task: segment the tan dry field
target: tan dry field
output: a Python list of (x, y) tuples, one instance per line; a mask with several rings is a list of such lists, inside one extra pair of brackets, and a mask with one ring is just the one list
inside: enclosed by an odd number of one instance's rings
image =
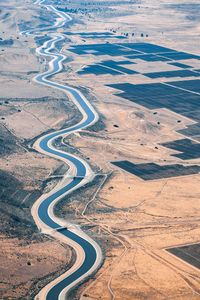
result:
[[(200, 271), (163, 250), (168, 247), (199, 242), (200, 231), (199, 218), (200, 188), (198, 175), (156, 180), (146, 182), (111, 165), (109, 161), (120, 160), (129, 160), (135, 163), (153, 162), (161, 164), (182, 163), (178, 158), (169, 155), (177, 152), (160, 146), (159, 143), (170, 141), (183, 138), (176, 131), (194, 122), (164, 108), (156, 110), (157, 114), (111, 94), (117, 91), (104, 86), (107, 84), (128, 82), (133, 83), (147, 83), (151, 81), (142, 75), (122, 76), (97, 76), (90, 74), (79, 77), (76, 72), (85, 66), (110, 58), (109, 56), (73, 55), (74, 60), (68, 64), (70, 68), (67, 78), (60, 74), (56, 76), (57, 80), (70, 83), (77, 86), (86, 86), (93, 96), (92, 100), (99, 113), (104, 117), (105, 129), (98, 132), (82, 131), (79, 136), (73, 137), (70, 141), (85, 157), (89, 157), (91, 163), (105, 173), (113, 172), (111, 176), (101, 189), (85, 216), (81, 216), (88, 194), (74, 195), (74, 202), (62, 206), (62, 215), (66, 213), (66, 220), (68, 210), (76, 210), (77, 223), (81, 223), (94, 238), (99, 241), (105, 255), (105, 260), (102, 267), (90, 282), (82, 285), (77, 294), (82, 300), (105, 299), (131, 300), (148, 299), (200, 299)], [(200, 28), (198, 23), (191, 18), (187, 18), (184, 12), (178, 12), (168, 5), (188, 3), (188, 1), (142, 1), (142, 6), (136, 8), (136, 13), (128, 16), (112, 17), (106, 20), (95, 16), (87, 21), (87, 31), (108, 30), (112, 28), (117, 28), (117, 33), (124, 32), (135, 32), (137, 42), (150, 42), (180, 50), (199, 54), (198, 44)], [(153, 72), (155, 64), (145, 63), (140, 62), (138, 66), (133, 65), (134, 70), (149, 72)], [(155, 66), (157, 71), (166, 70), (166, 63), (160, 63)], [(82, 38), (73, 35), (72, 39), (74, 44), (83, 43)], [(200, 159), (185, 161), (185, 165), (200, 164)], [(103, 43), (103, 40), (88, 40), (87, 43)], [(144, 39), (139, 36), (142, 31), (150, 36)], [(66, 44), (65, 51), (66, 55), (72, 55)], [(197, 68), (200, 62), (194, 59), (193, 64)], [(82, 31), (81, 25), (77, 25), (74, 30)], [(176, 67), (171, 67), (167, 70), (176, 70)], [(94, 189), (89, 199), (96, 193)]]
[[(84, 66), (98, 61), (97, 57), (72, 55), (66, 43), (63, 50), (66, 55), (73, 57), (73, 61), (64, 65), (69, 68), (68, 72), (56, 76), (55, 80), (66, 82), (78, 87), (87, 87), (94, 105), (100, 114), (104, 117), (105, 129), (95, 132), (86, 130), (70, 139), (70, 143), (79, 150), (84, 157), (89, 157), (92, 165), (99, 168), (101, 173), (113, 173), (98, 194), (85, 216), (81, 216), (84, 205), (89, 199), (81, 195), (70, 207), (75, 212), (73, 221), (88, 227), (87, 232), (93, 236), (102, 247), (105, 257), (102, 267), (93, 278), (79, 288), (76, 296), (83, 300), (104, 299), (130, 300), (149, 299), (200, 299), (200, 274), (198, 270), (167, 253), (164, 249), (172, 246), (198, 242), (200, 233), (199, 216), (199, 198), (200, 192), (199, 175), (151, 181), (146, 182), (111, 165), (109, 161), (127, 159), (137, 163), (152, 162), (163, 164), (180, 162), (177, 158), (170, 155), (173, 151), (158, 145), (160, 143), (182, 138), (175, 130), (182, 129), (193, 121), (162, 109), (157, 110), (157, 115), (111, 94), (115, 91), (103, 85), (120, 82), (141, 83), (150, 82), (142, 76), (105, 76), (97, 77), (93, 75), (79, 76), (75, 73)], [(4, 38), (14, 37), (15, 45), (0, 54), (1, 70), (0, 83), (3, 87), (1, 99), (13, 99), (8, 103), (1, 106), (2, 123), (17, 140), (19, 147), (17, 151), (3, 157), (0, 161), (1, 169), (11, 173), (23, 183), (26, 190), (40, 187), (42, 182), (61, 164), (34, 152), (26, 152), (22, 143), (50, 129), (58, 129), (74, 115), (74, 110), (68, 111), (68, 103), (63, 100), (63, 95), (50, 89), (34, 84), (31, 80), (35, 73), (44, 69), (44, 63), (33, 54), (32, 49), (36, 47), (32, 37), (24, 38), (16, 30), (15, 25), (22, 20), (31, 21), (31, 27), (40, 25), (37, 18), (39, 9), (30, 7), (31, 2), (6, 1), (6, 10), (11, 10), (11, 17), (1, 25), (4, 31)], [(135, 33), (137, 41), (151, 42), (176, 49), (198, 54), (199, 23), (188, 17), (184, 11), (178, 11), (169, 6), (173, 4), (188, 3), (188, 1), (146, 1), (138, 4), (118, 6), (122, 14), (105, 18), (101, 15), (79, 16), (86, 25), (74, 24), (73, 31), (91, 31), (116, 29), (118, 34), (125, 32)], [(9, 264), (4, 265), (1, 287), (5, 297), (30, 299), (26, 295), (32, 283), (51, 274), (63, 269), (71, 257), (69, 250), (50, 240), (29, 241), (2, 235), (2, 260), (8, 260)], [(73, 44), (84, 43), (80, 37), (74, 35), (71, 39)], [(63, 204), (62, 211), (68, 219), (69, 205)], [(200, 162), (200, 160), (184, 162), (188, 165)], [(147, 70), (145, 64), (140, 64), (140, 70)], [(148, 34), (148, 38), (140, 38), (141, 33)], [(194, 60), (194, 66), (199, 68), (198, 62)], [(111, 58), (101, 56), (100, 60)], [(88, 38), (87, 43), (94, 42)], [(102, 40), (95, 40), (95, 42), (105, 42)], [(159, 69), (164, 68), (161, 62)], [(29, 259), (32, 264), (27, 266)], [(44, 102), (43, 97), (49, 97)], [(15, 4), (15, 10), (11, 9)], [(23, 245), (24, 241), (29, 245)]]
[(1, 271), (0, 275), (1, 287), (1, 298), (3, 294), (3, 299), (33, 299), (33, 288), (37, 288), (39, 291), (41, 284), (39, 278), (43, 278), (45, 284), (45, 277), (48, 277), (52, 273), (57, 273), (56, 276), (62, 271), (61, 266), (65, 266), (70, 263), (71, 253), (67, 248), (59, 244), (55, 241), (33, 242), (29, 244), (23, 243), (23, 241), (16, 238), (11, 238), (4, 236), (0, 237), (2, 246), (0, 255), (1, 263)]
[[(104, 265), (97, 274), (91, 284), (80, 288), (80, 293), (86, 296), (81, 299), (111, 299), (113, 294), (118, 299), (199, 299), (199, 271), (164, 251), (165, 248), (199, 241), (200, 228), (199, 221), (200, 188), (198, 175), (156, 180), (146, 182), (109, 164), (111, 160), (125, 159), (140, 163), (152, 161), (162, 164), (165, 158), (167, 163), (177, 163), (176, 159), (171, 157), (169, 151), (164, 148), (154, 149), (157, 144), (158, 132), (160, 133), (160, 141), (170, 137), (170, 139), (176, 137), (171, 134), (170, 122), (162, 129), (156, 128), (154, 133), (152, 129), (156, 125), (147, 114), (148, 122), (144, 120), (142, 126), (140, 120), (136, 121), (130, 127), (128, 118), (124, 122), (123, 113), (116, 113), (111, 104), (109, 112), (100, 110), (109, 121), (114, 119), (119, 128), (113, 129), (111, 122), (106, 123), (108, 132), (92, 133), (88, 136), (84, 133), (70, 141), (83, 153), (85, 157), (90, 157), (91, 164), (97, 164), (99, 168), (108, 173), (112, 170), (112, 176), (102, 188), (85, 218), (81, 217), (76, 221), (86, 227), (94, 225), (88, 232), (98, 240), (104, 239), (102, 248), (106, 253)], [(78, 196), (72, 208), (76, 211), (76, 215), (80, 217), (85, 201), (83, 193), (82, 198)], [(62, 205), (67, 218), (68, 205)], [(127, 114), (131, 113), (129, 108)], [(138, 135), (138, 131), (143, 134)], [(142, 142), (143, 146), (138, 145)]]
[[(38, 9), (32, 9), (32, 2), (16, 1), (3, 1), (2, 14), (10, 13), (9, 18), (1, 22), (1, 38), (6, 39), (13, 39), (15, 44), (11, 47), (0, 47), (0, 54), (0, 105), (0, 129), (1, 141), (0, 150), (1, 154), (0, 161), (0, 170), (12, 176), (21, 184), (20, 188), (14, 184), (8, 189), (9, 195), (6, 195), (6, 188), (1, 177), (1, 242), (0, 299), (32, 299), (39, 289), (61, 273), (71, 264), (71, 252), (69, 248), (40, 235), (33, 223), (30, 213), (31, 207), (23, 208), (27, 197), (22, 196), (20, 204), (15, 199), (22, 189), (31, 194), (35, 191), (44, 189), (43, 184), (44, 180), (48, 179), (61, 164), (57, 161), (35, 152), (28, 151), (28, 143), (37, 136), (47, 131), (61, 128), (66, 122), (74, 117), (74, 109), (63, 94), (35, 84), (32, 79), (36, 73), (44, 70), (44, 64), (32, 51), (36, 46), (32, 37), (24, 37), (19, 34), (18, 24), (22, 21), (30, 22), (30, 26), (38, 26)], [(52, 188), (56, 182), (52, 180), (45, 185), (46, 190)], [(19, 220), (16, 225), (17, 229), (13, 230), (13, 223), (14, 219)]]

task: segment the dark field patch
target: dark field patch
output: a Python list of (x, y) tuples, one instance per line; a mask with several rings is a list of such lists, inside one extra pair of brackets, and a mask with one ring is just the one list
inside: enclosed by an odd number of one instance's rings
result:
[(128, 43), (124, 44), (120, 44), (120, 45), (124, 45), (129, 48), (132, 49), (136, 50), (140, 52), (147, 53), (162, 53), (171, 52), (175, 51), (175, 50), (157, 45), (152, 44), (148, 43)]
[[(70, 51), (80, 55), (87, 54), (100, 55), (121, 56), (125, 56), (132, 59), (136, 59), (139, 58), (148, 61), (169, 61), (173, 60), (177, 61), (187, 59), (200, 59), (200, 56), (191, 54), (189, 53), (181, 52), (168, 48), (148, 43), (118, 43), (112, 44), (104, 43), (102, 44), (93, 44), (75, 45), (68, 49)], [(98, 36), (96, 32), (95, 36)], [(116, 37), (114, 34), (112, 37)], [(110, 36), (110, 34), (106, 36)], [(91, 36), (93, 35), (88, 35)]]
[(148, 77), (153, 79), (158, 78), (163, 78), (180, 77), (199, 77), (199, 74), (190, 70), (176, 70), (172, 71), (166, 71), (158, 72), (148, 73), (142, 74)]
[(91, 74), (100, 75), (105, 74), (118, 75), (127, 74), (131, 75), (133, 74), (137, 74), (137, 72), (132, 70), (125, 67), (123, 66), (126, 65), (134, 64), (134, 62), (128, 61), (119, 61), (107, 60), (105, 61), (100, 62), (102, 63), (86, 66), (85, 68), (78, 72), (78, 74)]
[(117, 71), (110, 68), (105, 68), (107, 67), (97, 64), (99, 65), (95, 64), (97, 65), (90, 65), (79, 71), (78, 74), (82, 75), (83, 74), (88, 74), (103, 75), (107, 74), (114, 75), (121, 75), (121, 73)]
[(195, 124), (187, 126), (187, 128), (176, 131), (186, 136), (191, 137), (194, 139), (195, 139), (195, 136), (199, 136), (200, 134), (200, 123), (196, 123), (198, 124)]
[(163, 57), (173, 60), (177, 60), (177, 61), (181, 60), (192, 59), (200, 59), (200, 56), (195, 55), (183, 52), (179, 52), (175, 51), (177, 52), (166, 53), (162, 54)]
[(183, 160), (196, 159), (200, 157), (200, 143), (193, 141), (189, 139), (185, 138), (185, 139), (178, 140), (166, 143), (162, 143), (161, 145), (173, 150), (181, 152), (182, 153), (173, 154), (171, 155), (177, 157)]
[(189, 111), (198, 110), (200, 103), (200, 95), (194, 94), (188, 91), (180, 90), (175, 87), (167, 85), (161, 83), (145, 84), (141, 84), (135, 85), (127, 83), (121, 84), (111, 84), (107, 86), (123, 91), (123, 93), (115, 94), (123, 98), (131, 101), (139, 105), (141, 105), (149, 109), (167, 108), (177, 113), (181, 114), (186, 113)]
[(188, 111), (183, 113), (183, 115), (191, 119), (192, 119), (197, 122), (200, 122), (200, 106), (199, 109), (194, 110), (196, 111)]
[[(157, 45), (146, 43), (119, 43), (111, 44), (105, 43), (103, 44), (88, 44), (71, 46), (68, 50), (75, 53), (80, 55), (87, 54), (92, 54), (97, 56), (101, 55), (120, 56), (125, 56), (131, 59), (140, 59), (151, 62), (156, 61), (178, 61), (188, 59), (200, 59), (200, 56), (184, 52), (179, 52), (175, 50)], [(184, 68), (188, 68), (188, 66), (181, 65), (175, 65)], [(110, 33), (106, 36), (110, 38)], [(98, 36), (96, 32), (95, 36)], [(90, 34), (89, 37), (93, 37)], [(117, 37), (114, 34), (113, 37)]]
[(0, 46), (12, 46), (14, 43), (13, 39), (4, 39), (0, 38)]
[[(200, 95), (196, 93), (200, 91), (200, 80), (184, 80), (186, 81), (181, 81), (165, 83), (140, 84), (136, 85), (127, 83), (117, 84), (111, 84), (107, 86), (123, 91), (121, 92), (123, 93), (115, 94), (123, 98), (150, 109), (166, 108), (174, 112), (182, 115), (194, 120), (195, 122), (200, 122)], [(173, 154), (171, 155), (183, 160), (195, 159), (200, 157), (200, 144), (198, 143), (200, 140), (200, 124), (198, 123), (197, 124), (189, 125), (184, 129), (179, 130), (178, 132), (188, 137), (191, 137), (197, 141), (196, 143), (189, 139), (184, 139), (162, 144), (162, 146), (181, 152), (182, 153)]]
[(98, 44), (76, 45), (69, 48), (69, 51), (73, 52), (77, 54), (88, 54), (92, 52), (93, 55), (104, 55), (106, 54), (112, 56), (121, 56), (139, 54), (149, 54), (162, 53), (160, 54), (171, 52), (176, 53), (176, 51), (168, 48), (152, 44), (146, 43), (127, 43), (111, 44), (107, 44), (103, 43), (105, 44)]
[[(131, 75), (132, 74), (137, 74), (138, 72), (132, 70), (121, 66), (122, 64), (123, 66), (123, 63), (119, 63), (112, 61), (106, 61), (102, 62), (102, 65), (116, 70), (120, 72), (124, 72), (123, 73)], [(130, 63), (131, 65), (131, 62)]]
[(111, 38), (124, 39), (127, 37), (119, 35), (114, 35), (113, 33), (109, 32), (75, 32), (77, 33), (70, 32), (66, 32), (63, 34), (69, 35), (67, 36), (76, 35), (83, 37), (81, 38), (94, 39), (109, 39)]
[[(152, 79), (180, 77), (199, 77), (200, 73), (189, 70), (190, 66), (179, 61), (186, 59), (200, 59), (200, 56), (178, 51), (157, 45), (146, 43), (123, 43), (107, 44), (103, 44), (77, 45), (70, 48), (70, 51), (80, 54), (106, 55), (117, 56), (123, 56), (127, 60), (105, 60), (95, 65), (91, 65), (78, 72), (80, 74), (87, 74), (91, 73), (97, 75), (103, 75), (107, 74), (114, 75), (127, 75), (138, 74), (138, 72), (127, 68), (131, 64), (140, 64), (133, 60), (140, 59), (149, 62), (153, 62), (162, 61), (180, 68), (180, 70), (164, 71), (159, 72), (143, 73), (143, 75)], [(152, 83), (144, 84), (135, 84), (125, 83), (109, 84), (106, 85), (122, 92), (114, 94), (133, 102), (150, 110), (164, 108), (168, 109), (178, 114), (182, 115), (200, 123), (200, 79), (193, 79), (191, 80)], [(162, 144), (162, 145), (180, 152), (172, 155), (184, 160), (189, 159), (200, 158), (200, 144), (198, 143), (200, 139), (200, 128), (199, 124), (186, 126), (187, 128), (179, 130), (178, 132), (197, 141), (196, 143), (188, 139), (179, 140)]]
[(196, 79), (194, 80), (190, 80), (180, 81), (170, 82), (170, 85), (173, 85), (174, 87), (186, 89), (193, 92), (200, 93), (200, 79)]
[(181, 63), (177, 62), (171, 62), (173, 63), (169, 63), (169, 64), (183, 69), (192, 68), (191, 66)]
[[(140, 74), (152, 79), (161, 78), (188, 77), (198, 77), (200, 76), (198, 71), (188, 70), (188, 68), (193, 68), (183, 63), (179, 62), (180, 60), (189, 59), (200, 59), (200, 56), (195, 55), (183, 52), (179, 52), (175, 50), (157, 45), (146, 43), (106, 43), (102, 44), (91, 44), (75, 45), (71, 46), (68, 50), (79, 55), (93, 55), (95, 56), (108, 55), (112, 57), (119, 56), (130, 59), (128, 64), (136, 64), (134, 60), (140, 59), (146, 62), (165, 62), (180, 68), (180, 70), (165, 71), (165, 70), (157, 72), (141, 73)], [(139, 74), (137, 70), (133, 70), (125, 67), (121, 64), (116, 62), (112, 60), (107, 60), (101, 62), (97, 64), (87, 66), (82, 70), (77, 73), (80, 74), (88, 74), (103, 75), (107, 74), (116, 75), (120, 75), (125, 74), (130, 75)], [(90, 37), (95, 36), (101, 36), (105, 35), (113, 37), (112, 33), (108, 32), (102, 33), (95, 32), (86, 34)], [(85, 33), (74, 33), (84, 36)], [(107, 73), (106, 69), (102, 69), (102, 67), (107, 67)], [(108, 69), (113, 69), (114, 71), (109, 70)], [(137, 65), (139, 63), (137, 60)]]
[(196, 174), (200, 172), (200, 166), (195, 165), (193, 166), (185, 166), (177, 164), (161, 166), (154, 163), (135, 164), (129, 161), (118, 161), (116, 162), (112, 162), (112, 164), (117, 166), (126, 171), (139, 177), (144, 180), (151, 180), (167, 178), (187, 175)]
[(87, 45), (83, 44), (85, 45), (77, 45), (73, 46), (67, 50), (80, 55), (89, 54), (91, 54), (97, 56), (103, 55), (118, 56), (123, 56), (127, 55), (136, 54), (139, 52), (137, 51), (135, 51), (128, 48), (121, 47), (120, 45), (116, 44), (91, 44)]
[(111, 60), (104, 60), (106, 61), (102, 61), (101, 63), (107, 65), (109, 65), (111, 67), (115, 67), (123, 65), (131, 65), (136, 63), (129, 60), (117, 60), (119, 61)]
[(192, 244), (194, 245), (190, 245), (179, 247), (167, 249), (166, 250), (172, 254), (176, 256), (186, 262), (199, 269), (200, 269), (200, 244)]
[(125, 57), (129, 58), (133, 60), (136, 59), (140, 59), (147, 62), (153, 62), (160, 61), (164, 62), (166, 61), (170, 61), (170, 59), (163, 57), (159, 55), (151, 54), (139, 54), (135, 55), (129, 55)]

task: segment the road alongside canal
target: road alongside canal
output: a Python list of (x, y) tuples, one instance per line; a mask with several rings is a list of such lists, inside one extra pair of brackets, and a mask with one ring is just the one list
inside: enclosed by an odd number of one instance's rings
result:
[(62, 71), (63, 67), (63, 62), (66, 57), (61, 53), (52, 52), (56, 44), (66, 38), (60, 33), (55, 33), (55, 29), (63, 27), (67, 23), (73, 19), (70, 16), (57, 10), (53, 5), (44, 5), (42, 1), (36, 1), (35, 4), (40, 5), (57, 15), (56, 22), (51, 26), (37, 29), (33, 29), (20, 33), (26, 35), (36, 35), (54, 29), (54, 33), (47, 33), (52, 38), (47, 41), (41, 46), (36, 49), (37, 54), (49, 59), (48, 68), (46, 72), (37, 75), (33, 80), (37, 83), (61, 90), (75, 103), (82, 115), (82, 120), (73, 126), (46, 135), (39, 138), (34, 145), (39, 152), (60, 160), (69, 165), (68, 173), (64, 177), (62, 181), (50, 192), (41, 196), (32, 207), (32, 214), (37, 225), (41, 232), (50, 235), (59, 240), (73, 247), (76, 253), (76, 261), (72, 267), (65, 273), (42, 289), (40, 293), (36, 296), (36, 299), (60, 300), (64, 299), (69, 290), (78, 284), (97, 269), (101, 263), (102, 255), (99, 246), (76, 225), (70, 224), (56, 217), (53, 210), (54, 205), (62, 198), (93, 179), (94, 175), (89, 165), (82, 159), (74, 155), (55, 148), (54, 143), (55, 139), (74, 133), (93, 124), (98, 120), (98, 116), (96, 112), (89, 102), (81, 92), (75, 88), (65, 85), (53, 81), (52, 76)]

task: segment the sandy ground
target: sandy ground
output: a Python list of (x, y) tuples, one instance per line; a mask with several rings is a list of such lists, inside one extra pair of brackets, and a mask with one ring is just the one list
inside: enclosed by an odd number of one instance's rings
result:
[[(182, 137), (176, 131), (193, 122), (163, 109), (158, 110), (156, 115), (129, 102), (113, 95), (113, 89), (106, 88), (104, 84), (121, 82), (142, 83), (151, 81), (143, 76), (78, 76), (76, 72), (84, 66), (110, 57), (81, 56), (75, 55), (68, 51), (69, 43), (63, 46), (64, 53), (72, 58), (72, 62), (65, 62), (67, 70), (54, 78), (63, 83), (67, 82), (77, 87), (82, 86), (87, 87), (90, 92), (91, 101), (104, 118), (105, 128), (97, 132), (86, 131), (70, 139), (70, 143), (79, 149), (83, 157), (90, 157), (91, 164), (102, 173), (113, 173), (84, 215), (80, 216), (84, 206), (98, 187), (74, 196), (73, 201), (62, 206), (62, 214), (76, 222), (82, 224), (87, 233), (94, 237), (104, 251), (105, 259), (103, 266), (91, 280), (81, 286), (76, 295), (83, 300), (100, 299), (134, 300), (145, 299), (199, 299), (200, 295), (199, 271), (166, 252), (164, 248), (187, 243), (194, 243), (199, 241), (200, 228), (199, 223), (199, 175), (145, 182), (134, 176), (119, 170), (110, 164), (111, 160), (127, 159), (135, 162), (176, 163), (181, 161), (169, 155), (174, 152), (157, 144)], [(0, 161), (0, 165), (3, 170), (10, 172), (23, 183), (25, 188), (37, 188), (41, 186), (41, 182), (59, 166), (57, 162), (38, 154), (25, 151), (23, 142), (51, 129), (57, 129), (73, 116), (73, 109), (69, 110), (62, 94), (34, 84), (31, 80), (35, 73), (44, 69), (44, 63), (34, 55), (35, 44), (32, 37), (26, 38), (19, 35), (15, 25), (22, 21), (33, 22), (31, 26), (38, 26), (38, 11), (19, 1), (6, 1), (4, 10), (12, 12), (10, 18), (1, 24), (5, 38), (13, 37), (15, 41), (14, 46), (0, 52), (1, 71), (0, 84), (4, 87), (1, 91), (1, 122), (17, 141), (20, 149), (3, 157)], [(198, 9), (192, 11), (188, 9), (177, 10), (173, 5), (187, 3), (189, 1), (153, 1), (145, 0), (140, 3), (120, 5), (115, 16), (105, 11), (105, 18), (100, 14), (77, 14), (79, 21), (73, 25), (73, 31), (83, 31), (83, 25), (80, 21), (85, 22), (84, 29), (90, 31), (116, 30), (117, 34), (134, 33), (135, 37), (129, 37), (126, 41), (151, 42), (180, 50), (199, 54), (199, 34)], [(2, 286), (5, 296), (13, 297), (13, 293), (18, 293), (24, 297), (35, 279), (46, 275), (62, 268), (70, 258), (70, 253), (52, 241), (38, 242), (24, 245), (15, 237), (11, 237), (2, 236), (3, 245), (2, 260), (6, 258), (7, 263), (4, 267)], [(149, 71), (154, 65), (140, 64), (138, 71)], [(70, 37), (72, 44), (86, 43), (78, 36)], [(41, 253), (42, 267), (35, 249)], [(167, 68), (161, 63), (156, 67), (162, 70)], [(196, 161), (185, 161), (187, 165), (200, 162)], [(193, 66), (199, 68), (198, 62), (194, 60)], [(149, 34), (143, 39), (140, 33)], [(4, 103), (5, 99), (10, 99), (8, 104)], [(26, 5), (26, 9), (22, 10), (21, 5)], [(87, 43), (95, 42), (88, 38)], [(105, 42), (99, 39), (95, 43)], [(49, 249), (53, 250), (49, 258)], [(27, 272), (31, 267), (31, 275)], [(43, 97), (49, 97), (44, 102)], [(26, 265), (29, 260), (32, 265)], [(10, 9), (15, 5), (15, 10)]]
[(29, 9), (27, 4), (22, 1), (5, 1), (1, 9), (1, 16), (8, 14), (7, 18), (0, 23), (2, 39), (13, 39), (14, 43), (11, 47), (0, 46), (0, 63), (1, 67), (0, 76), (1, 95), (0, 104), (0, 134), (1, 138), (0, 149), (0, 166), (1, 172), (0, 176), (1, 220), (1, 266), (0, 277), (1, 299), (33, 299), (34, 295), (45, 285), (65, 271), (71, 265), (71, 251), (69, 247), (64, 247), (57, 242), (41, 236), (33, 221), (30, 212), (34, 199), (41, 194), (42, 190), (48, 191), (56, 184), (56, 180), (52, 179), (44, 183), (61, 165), (58, 161), (29, 150), (29, 146), (32, 140), (42, 133), (62, 127), (70, 120), (74, 119), (74, 108), (63, 94), (35, 84), (31, 81), (35, 74), (43, 70), (45, 66), (34, 53), (35, 43), (33, 37), (24, 37), (20, 35), (18, 25), (22, 22), (31, 22), (28, 26), (38, 26), (38, 11)]
[[(87, 137), (86, 133), (71, 141), (95, 165), (98, 152), (98, 167), (108, 174), (113, 169), (112, 176), (100, 191), (97, 198), (86, 213), (86, 219), (78, 218), (77, 222), (86, 226), (93, 226), (87, 232), (98, 240), (106, 253), (105, 262), (101, 270), (95, 276), (96, 280), (91, 281), (91, 287), (86, 285), (86, 291), (83, 286), (79, 291), (83, 299), (111, 299), (112, 293), (118, 299), (198, 299), (199, 285), (199, 271), (172, 256), (163, 250), (168, 247), (188, 243), (198, 242), (200, 233), (198, 208), (199, 204), (199, 175), (189, 176), (170, 179), (164, 179), (146, 182), (134, 176), (113, 167), (109, 164), (109, 160), (120, 159), (131, 159), (135, 162), (147, 162), (151, 161), (163, 164), (163, 160), (176, 163), (176, 159), (170, 157), (170, 153), (164, 149), (155, 149), (158, 135), (162, 141), (162, 130), (164, 131), (163, 137), (174, 137), (162, 129), (155, 128), (155, 136), (152, 132), (151, 125), (148, 133), (149, 125), (152, 117), (148, 116), (148, 127), (145, 121), (142, 127), (137, 126), (139, 121), (134, 123), (134, 128), (138, 129), (134, 133), (128, 121), (124, 122), (123, 115), (119, 113), (114, 122), (120, 126), (114, 130), (109, 120), (106, 128), (107, 132), (91, 133)], [(84, 207), (83, 199), (91, 199), (95, 192), (91, 195), (76, 195), (70, 207), (76, 211), (76, 216), (80, 215)], [(104, 112), (104, 116), (116, 114), (112, 105), (111, 111)], [(69, 210), (69, 205), (63, 205), (63, 215)], [(138, 139), (142, 137), (143, 146), (138, 147)], [(173, 123), (169, 118), (165, 129)], [(122, 132), (126, 139), (121, 137)]]
[[(20, 99), (24, 101), (23, 102), (19, 100), (13, 101), (8, 104), (2, 103), (1, 112), (2, 118), (3, 118), (1, 122), (15, 135), (20, 138), (28, 140), (33, 138), (38, 135), (46, 131), (55, 130), (61, 128), (65, 125), (66, 121), (73, 118), (74, 113), (74, 109), (69, 103), (68, 99), (64, 98), (63, 99), (59, 99), (55, 98), (46, 98)], [(26, 125), (22, 127), (22, 120)]]
[(1, 235), (1, 245), (2, 243), (0, 259), (1, 257), (1, 273), (0, 277), (1, 285), (1, 296), (4, 299), (16, 299), (16, 294), (18, 299), (31, 299), (31, 290), (36, 283), (39, 287), (41, 285), (38, 279), (47, 276), (51, 273), (60, 271), (61, 266), (69, 264), (70, 256), (70, 251), (55, 241), (43, 241), (37, 242), (35, 241), (26, 243), (22, 240), (18, 240), (17, 238), (11, 238)]
[[(67, 81), (75, 85), (86, 86), (92, 95), (92, 100), (99, 113), (104, 117), (105, 128), (98, 132), (84, 131), (70, 140), (70, 144), (79, 149), (83, 156), (89, 158), (92, 165), (99, 168), (100, 173), (112, 174), (84, 215), (81, 214), (87, 201), (93, 197), (100, 184), (96, 184), (96, 190), (90, 187), (90, 192), (84, 191), (73, 196), (69, 204), (59, 206), (58, 210), (62, 211), (62, 216), (68, 213), (71, 219), (75, 209), (78, 223), (82, 222), (83, 228), (99, 242), (105, 254), (105, 262), (100, 270), (90, 282), (82, 286), (77, 293), (77, 297), (83, 300), (100, 299), (139, 299), (200, 299), (200, 283), (198, 270), (166, 252), (165, 248), (183, 244), (199, 242), (200, 227), (198, 210), (200, 189), (199, 184), (199, 175), (157, 180), (146, 182), (111, 165), (109, 161), (118, 160), (129, 160), (135, 163), (145, 163), (152, 162), (160, 164), (181, 163), (178, 158), (170, 155), (176, 152), (158, 144), (182, 138), (176, 131), (185, 127), (193, 121), (165, 109), (159, 109), (155, 112), (140, 107), (129, 101), (113, 95), (114, 90), (105, 86), (105, 84), (129, 82), (134, 84), (153, 82), (141, 75), (127, 76), (101, 76), (89, 75), (79, 76), (76, 72), (85, 66), (111, 58), (107, 56), (96, 56), (92, 55), (82, 56), (72, 54), (65, 45), (64, 51), (75, 59), (68, 64), (69, 68)], [(198, 13), (191, 18), (191, 9), (175, 10), (175, 4), (187, 4), (187, 1), (143, 1), (130, 7), (130, 15), (110, 17), (103, 20), (96, 15), (92, 16), (86, 22), (88, 31), (110, 30), (114, 28), (119, 34), (124, 32), (135, 33), (135, 37), (127, 39), (130, 41), (150, 42), (181, 50), (199, 54), (198, 44), (199, 40), (199, 32)], [(132, 67), (140, 72), (154, 72), (155, 64), (141, 63)], [(104, 40), (85, 40), (77, 36), (72, 36), (73, 44), (90, 43), (104, 43)], [(177, 69), (162, 63), (156, 63), (156, 71)], [(195, 160), (185, 161), (185, 165), (200, 164), (199, 158)], [(66, 81), (65, 75), (60, 74), (55, 77), (62, 82)], [(193, 60), (193, 67), (199, 67), (199, 61)], [(78, 31), (83, 31), (78, 23), (74, 28)], [(140, 37), (141, 33), (148, 34), (145, 38)], [(124, 5), (122, 11), (128, 8)]]

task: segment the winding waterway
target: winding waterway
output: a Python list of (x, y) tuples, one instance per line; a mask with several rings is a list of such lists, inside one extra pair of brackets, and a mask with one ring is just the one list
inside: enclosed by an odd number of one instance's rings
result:
[[(66, 57), (61, 53), (52, 52), (57, 42), (58, 43), (66, 38), (60, 33), (50, 32), (48, 35), (52, 38), (47, 41), (41, 46), (36, 49), (37, 54), (49, 59), (48, 70), (42, 74), (38, 74), (34, 79), (35, 82), (53, 88), (58, 89), (65, 93), (76, 105), (82, 115), (82, 119), (79, 123), (67, 128), (47, 134), (39, 138), (34, 145), (35, 149), (42, 153), (60, 160), (69, 165), (69, 170), (70, 176), (64, 176), (63, 180), (50, 192), (41, 196), (32, 207), (32, 214), (37, 225), (41, 231), (70, 245), (76, 252), (76, 261), (72, 267), (65, 273), (45, 287), (36, 297), (36, 299), (60, 300), (65, 299), (66, 295), (71, 288), (78, 284), (89, 275), (97, 269), (101, 261), (101, 251), (98, 245), (77, 226), (65, 222), (54, 215), (53, 208), (56, 203), (62, 198), (93, 179), (94, 175), (88, 164), (82, 159), (74, 155), (55, 148), (54, 142), (57, 138), (66, 136), (76, 132), (93, 124), (97, 121), (98, 117), (96, 112), (89, 102), (81, 92), (75, 88), (61, 84), (52, 80), (52, 76), (62, 71), (64, 61)], [(51, 5), (44, 5), (44, 1), (36, 1), (34, 5), (42, 5), (57, 16), (56, 22), (51, 26), (37, 29), (33, 29), (20, 33), (26, 35), (36, 35), (39, 33), (54, 29), (61, 28), (68, 22), (72, 20), (70, 16), (63, 12), (61, 12)]]

